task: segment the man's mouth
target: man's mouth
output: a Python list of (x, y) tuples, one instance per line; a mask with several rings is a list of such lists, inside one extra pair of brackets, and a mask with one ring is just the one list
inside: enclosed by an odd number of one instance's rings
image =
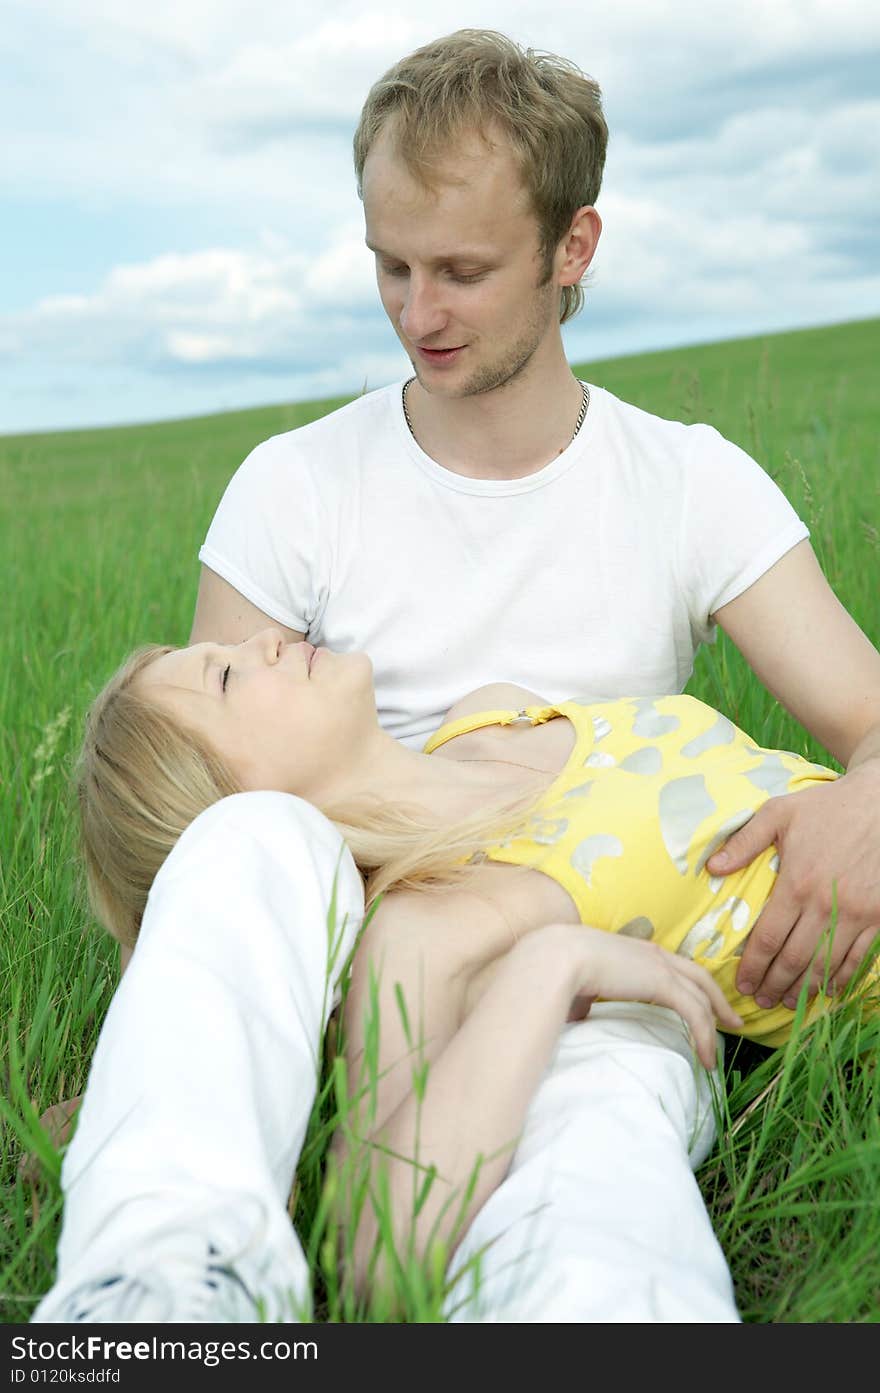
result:
[(438, 348), (434, 349), (430, 348), (418, 347), (416, 352), (426, 361), (439, 363), (452, 361), (463, 349), (466, 345), (458, 345), (445, 348)]

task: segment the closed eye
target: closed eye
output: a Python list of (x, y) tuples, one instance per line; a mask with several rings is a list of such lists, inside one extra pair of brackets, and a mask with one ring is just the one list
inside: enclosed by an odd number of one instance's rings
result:
[[(468, 272), (459, 272), (449, 267), (446, 272), (450, 280), (460, 284), (469, 284), (478, 282), (485, 278), (487, 272), (483, 270)], [(382, 264), (381, 269), (383, 274), (394, 277), (402, 277), (409, 274), (409, 268), (405, 265)]]
[(231, 664), (226, 666), (223, 672), (221, 682), (221, 689), (225, 692), (229, 675), (231, 670)]

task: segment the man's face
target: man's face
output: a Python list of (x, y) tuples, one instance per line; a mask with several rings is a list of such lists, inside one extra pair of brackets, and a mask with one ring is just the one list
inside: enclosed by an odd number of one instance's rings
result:
[(425, 189), (409, 174), (386, 129), (379, 135), (364, 164), (363, 188), (367, 244), (374, 253), (381, 301), (423, 387), (433, 394), (458, 398), (494, 390), (524, 371), (559, 332), (559, 289), (552, 280), (544, 286), (539, 227), (512, 154), (500, 141), (490, 149), (475, 135), (464, 141), (438, 168), (433, 189)]

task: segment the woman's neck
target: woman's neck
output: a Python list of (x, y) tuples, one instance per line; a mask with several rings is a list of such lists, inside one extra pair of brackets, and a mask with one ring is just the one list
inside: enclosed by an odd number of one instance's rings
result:
[(552, 773), (524, 763), (490, 758), (474, 759), (441, 758), (414, 752), (378, 729), (376, 739), (364, 745), (356, 766), (340, 772), (322, 802), (338, 807), (361, 800), (365, 795), (399, 806), (419, 806), (440, 823), (454, 823), (477, 813), (492, 802), (532, 794), (537, 797), (552, 779)]

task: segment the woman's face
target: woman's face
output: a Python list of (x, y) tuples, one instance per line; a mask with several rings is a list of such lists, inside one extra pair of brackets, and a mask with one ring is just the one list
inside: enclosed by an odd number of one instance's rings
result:
[(288, 645), (278, 630), (270, 627), (238, 646), (202, 643), (168, 653), (152, 662), (138, 678), (140, 689), (201, 736), (222, 756), (246, 790), (269, 789), (293, 793), (318, 802), (333, 784), (334, 773), (349, 768), (377, 721), (371, 662), (364, 653), (341, 654), (303, 642)]

